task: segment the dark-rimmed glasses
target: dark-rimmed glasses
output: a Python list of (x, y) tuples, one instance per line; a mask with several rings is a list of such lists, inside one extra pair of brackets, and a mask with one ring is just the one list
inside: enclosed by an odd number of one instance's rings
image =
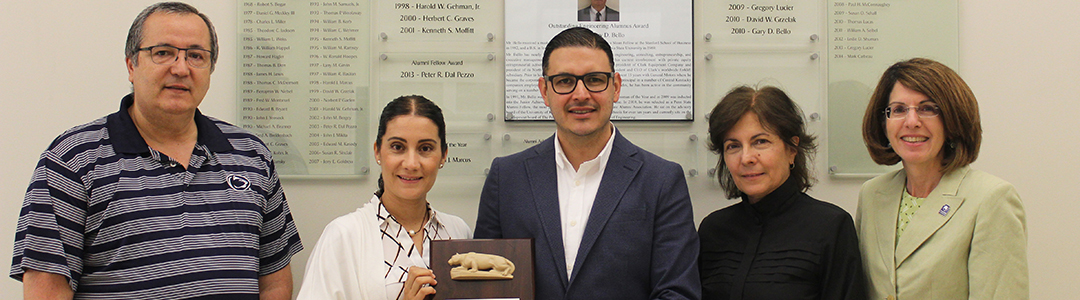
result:
[(195, 68), (206, 68), (210, 66), (212, 54), (209, 50), (198, 48), (181, 48), (169, 45), (158, 45), (136, 49), (138, 51), (148, 50), (150, 55), (151, 61), (160, 65), (167, 65), (173, 63), (178, 60), (180, 50), (185, 52), (185, 60), (188, 65)]
[(592, 72), (580, 76), (569, 74), (558, 74), (545, 77), (550, 83), (555, 93), (560, 94), (571, 94), (576, 88), (578, 81), (582, 81), (589, 92), (603, 92), (608, 88), (613, 72)]
[(940, 113), (940, 109), (936, 104), (930, 103), (923, 103), (916, 106), (909, 106), (898, 104), (891, 105), (885, 108), (884, 113), (887, 119), (902, 119), (906, 117), (912, 109), (913, 109), (920, 118), (928, 118), (938, 116)]

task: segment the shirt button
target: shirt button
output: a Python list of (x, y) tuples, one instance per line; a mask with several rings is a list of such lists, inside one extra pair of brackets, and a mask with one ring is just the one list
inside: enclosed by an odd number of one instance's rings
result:
[(577, 221), (571, 221), (570, 224), (571, 227), (575, 227), (577, 223), (575, 222)]
[(580, 186), (581, 184), (581, 182), (579, 181), (575, 181), (575, 186)]

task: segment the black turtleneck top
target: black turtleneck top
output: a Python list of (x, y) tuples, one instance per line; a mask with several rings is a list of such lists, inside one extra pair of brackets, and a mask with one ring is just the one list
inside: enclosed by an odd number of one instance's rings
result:
[(699, 232), (701, 249), (699, 263), (704, 299), (747, 299), (762, 300), (777, 299), (788, 300), (811, 299), (866, 299), (865, 280), (860, 258), (857, 238), (852, 219), (848, 213), (835, 205), (817, 200), (799, 190), (794, 178), (790, 178), (783, 184), (756, 204), (750, 204), (744, 193), (741, 202), (710, 214), (700, 223)]

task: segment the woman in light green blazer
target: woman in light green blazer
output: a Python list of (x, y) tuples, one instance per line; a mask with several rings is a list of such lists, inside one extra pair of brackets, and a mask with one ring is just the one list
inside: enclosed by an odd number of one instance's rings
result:
[(927, 59), (917, 58), (895, 64), (886, 70), (875, 90), (867, 108), (863, 123), (863, 137), (872, 158), (881, 166), (902, 163), (903, 169), (875, 177), (862, 185), (856, 216), (856, 227), (860, 240), (860, 249), (868, 278), (869, 299), (929, 300), (934, 299), (1028, 299), (1028, 282), (1025, 214), (1018, 194), (1011, 184), (990, 174), (971, 169), (968, 165), (977, 158), (981, 140), (981, 129), (976, 99), (968, 86), (955, 72), (943, 64)]

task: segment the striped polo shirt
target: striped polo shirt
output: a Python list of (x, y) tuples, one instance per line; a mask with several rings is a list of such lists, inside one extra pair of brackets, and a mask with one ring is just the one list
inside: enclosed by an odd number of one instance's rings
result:
[(162, 153), (149, 148), (138, 132), (127, 111), (134, 101), (130, 94), (123, 98), (118, 112), (63, 132), (42, 154), (25, 197), (17, 228), (10, 276), (20, 281), (26, 268), (67, 276), (77, 299), (176, 299), (229, 296), (233, 299), (258, 299), (258, 277), (281, 270), (302, 247), (269, 151), (257, 137), (231, 124), (195, 113), (198, 137), (187, 169)]

